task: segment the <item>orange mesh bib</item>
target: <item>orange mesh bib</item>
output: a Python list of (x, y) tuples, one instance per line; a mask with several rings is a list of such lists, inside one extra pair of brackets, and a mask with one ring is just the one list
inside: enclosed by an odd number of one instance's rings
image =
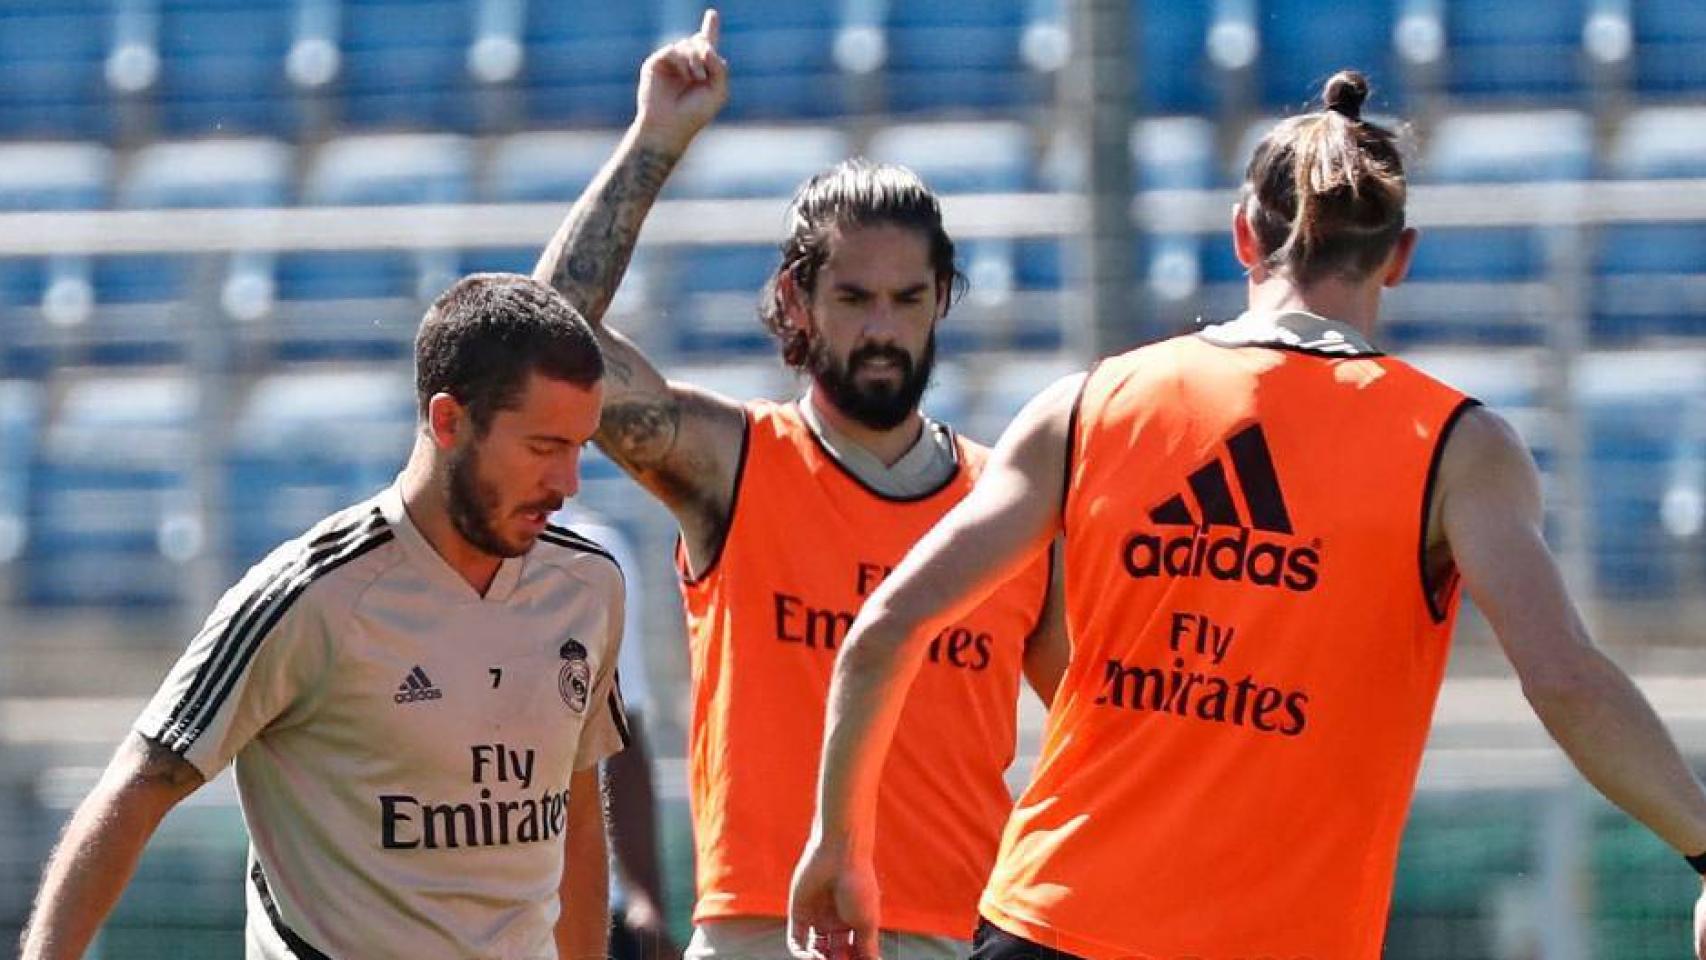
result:
[[(826, 701), (835, 651), (865, 599), (914, 543), (970, 490), (987, 452), (957, 440), (960, 468), (942, 489), (910, 501), (885, 498), (862, 485), (823, 449), (794, 406), (754, 402), (747, 409), (748, 433), (733, 515), (721, 554), (704, 576), (683, 586), (691, 648), (693, 693), (689, 770), (697, 854), (698, 920), (735, 916), (785, 916), (791, 871), (806, 842), (813, 807)], [(903, 713), (897, 738), (882, 776), (876, 852), (885, 928), (968, 939), (976, 922), (976, 906), (1012, 802), (1002, 775), (1012, 758), (1024, 642), (1035, 627), (1047, 586), (1047, 560), (1040, 560), (1000, 589), (974, 614), (935, 637)]]
[(1260, 347), (1227, 348), (1186, 336), (1110, 359), (1089, 374), (1075, 418), (1065, 521), (1067, 608), (1075, 655), (1049, 718), (1042, 759), (1009, 824), (982, 909), (998, 927), (1089, 958), (1375, 960), (1380, 952), (1398, 845), (1446, 657), (1457, 600), (1455, 581), (1430, 591), (1421, 568), (1425, 516), (1436, 455), (1465, 398), (1401, 362), (1377, 355), (1331, 357)]

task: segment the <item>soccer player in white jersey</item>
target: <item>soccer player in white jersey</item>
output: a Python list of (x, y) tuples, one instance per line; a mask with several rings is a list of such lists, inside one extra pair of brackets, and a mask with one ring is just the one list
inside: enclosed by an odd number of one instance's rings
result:
[(621, 748), (627, 733), (615, 677), (624, 611), (621, 571), (602, 547), (546, 521), (577, 490), (579, 456), (598, 425), (604, 363), (592, 334), (575, 310), (550, 288), (515, 275), (476, 275), (455, 284), (428, 310), (415, 340), (419, 425), (410, 459), (394, 485), (276, 549), (225, 595), (133, 727), (95, 789), (77, 810), (48, 865), (22, 951), (27, 960), (80, 957), (126, 884), (149, 836), (169, 809), (231, 762), (251, 839), (247, 887), (247, 960), (396, 957), (588, 960), (605, 954), (608, 870), (597, 763)]

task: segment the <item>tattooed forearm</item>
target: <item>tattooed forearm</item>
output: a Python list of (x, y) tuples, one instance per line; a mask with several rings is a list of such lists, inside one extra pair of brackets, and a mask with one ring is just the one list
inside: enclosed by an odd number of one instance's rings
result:
[(600, 323), (627, 269), (644, 220), (679, 156), (656, 148), (636, 144), (625, 148), (607, 165), (575, 205), (542, 255), (534, 273), (535, 279), (551, 284), (577, 307), (591, 324)]

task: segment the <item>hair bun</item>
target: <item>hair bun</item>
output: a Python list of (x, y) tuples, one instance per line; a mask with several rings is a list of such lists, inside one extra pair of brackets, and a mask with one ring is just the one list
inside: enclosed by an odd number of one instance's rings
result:
[(1323, 91), (1322, 98), (1327, 110), (1338, 113), (1353, 121), (1361, 120), (1361, 112), (1370, 90), (1367, 78), (1360, 72), (1353, 70), (1341, 70), (1328, 80)]

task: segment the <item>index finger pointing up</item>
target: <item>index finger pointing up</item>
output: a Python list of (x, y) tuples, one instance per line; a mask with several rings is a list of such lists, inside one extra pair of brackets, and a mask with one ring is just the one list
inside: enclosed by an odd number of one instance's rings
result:
[(711, 47), (715, 48), (719, 41), (720, 33), (720, 16), (716, 8), (707, 8), (704, 13), (699, 33)]

